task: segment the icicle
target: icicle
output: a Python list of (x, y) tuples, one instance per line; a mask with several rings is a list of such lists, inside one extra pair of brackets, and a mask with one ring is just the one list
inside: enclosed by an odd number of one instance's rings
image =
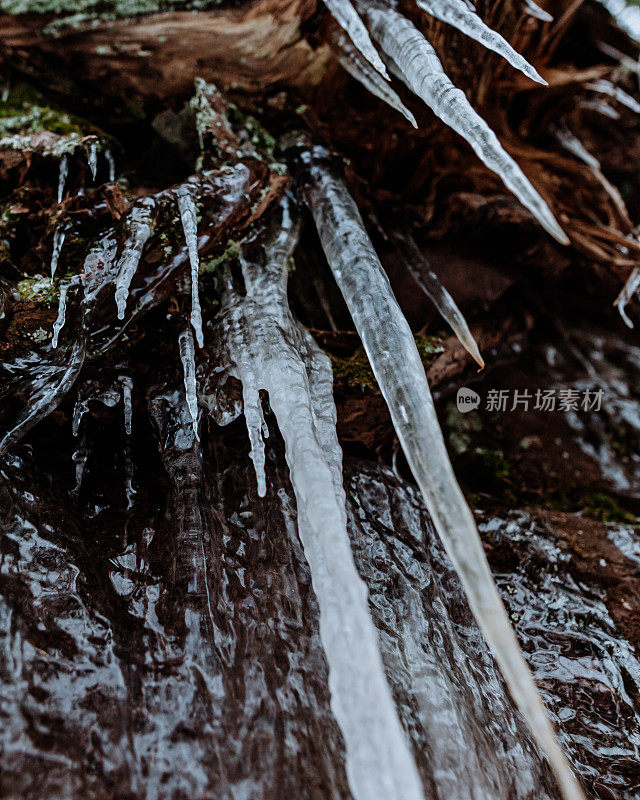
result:
[(129, 376), (119, 375), (119, 380), (122, 386), (122, 393), (124, 412), (124, 418), (125, 432), (129, 437), (132, 432), (132, 392), (133, 384), (132, 380)]
[(115, 179), (115, 161), (111, 152), (108, 148), (105, 148), (104, 153), (105, 158), (107, 162), (109, 170), (108, 176), (109, 178), (109, 182), (113, 182)]
[(203, 338), (202, 319), (199, 298), (199, 265), (197, 231), (197, 211), (195, 202), (189, 188), (182, 186), (174, 190), (176, 194), (191, 267), (191, 313), (190, 318), (199, 347), (203, 348)]
[(80, 446), (74, 452), (72, 455), (72, 460), (75, 466), (75, 485), (71, 491), (72, 494), (78, 494), (81, 488), (86, 465), (88, 459), (89, 451), (86, 445), (86, 440), (84, 434)]
[(410, 329), (394, 297), (389, 283), (366, 232), (356, 205), (339, 175), (306, 151), (301, 179), (306, 200), (312, 212), (326, 257), (344, 297), (390, 411), (394, 426), (412, 471), (422, 491), (436, 528), (465, 588), (471, 609), (493, 651), (512, 694), (528, 723), (537, 742), (551, 763), (566, 800), (584, 800), (584, 796), (559, 745), (494, 583), (473, 518), (455, 479), (440, 430), (425, 373)]
[(58, 203), (61, 203), (64, 196), (64, 192), (67, 176), (68, 178), (68, 157), (65, 153), (60, 160), (59, 165), (59, 173), (58, 192), (57, 199)]
[(66, 321), (66, 301), (69, 288), (76, 283), (75, 278), (67, 281), (61, 282), (59, 289), (60, 292), (57, 317), (54, 323), (52, 339), (52, 347), (53, 349), (57, 348), (59, 335)]
[(198, 408), (196, 375), (195, 356), (195, 350), (191, 328), (187, 327), (179, 333), (179, 351), (183, 369), (186, 398), (187, 407), (192, 421), (193, 430), (196, 440), (199, 441), (198, 428)]
[(610, 81), (601, 79), (585, 84), (585, 88), (591, 91), (610, 97), (636, 113), (640, 113), (640, 104), (635, 99), (622, 89), (616, 86)]
[(462, 313), (450, 294), (440, 281), (437, 275), (431, 270), (410, 234), (396, 234), (395, 238), (399, 240), (407, 257), (406, 264), (413, 277), (423, 291), (432, 301), (441, 315), (448, 323), (461, 343), (480, 367), (484, 368), (485, 364), (475, 340)]
[(77, 437), (79, 433), (80, 426), (82, 419), (88, 410), (88, 403), (86, 399), (82, 400), (79, 397), (75, 405), (72, 420), (72, 436)]
[(593, 155), (589, 153), (578, 138), (570, 131), (565, 124), (554, 129), (554, 135), (561, 145), (569, 152), (581, 161), (596, 170), (600, 170), (600, 163)]
[(350, 0), (324, 0), (325, 4), (335, 19), (348, 34), (356, 48), (373, 67), (388, 80), (388, 75), (385, 67), (369, 36), (367, 30), (360, 17), (354, 8)]
[(51, 275), (52, 281), (58, 266), (59, 259), (66, 235), (66, 231), (64, 227), (60, 226), (55, 229), (53, 240), (52, 253), (50, 265)]
[(96, 141), (92, 141), (90, 144), (88, 156), (88, 165), (92, 175), (92, 179), (95, 181), (97, 173), (97, 169), (98, 147)]
[(593, 111), (614, 120), (620, 120), (620, 114), (607, 103), (601, 100), (583, 100), (578, 104), (581, 108)]
[(127, 217), (127, 237), (117, 267), (118, 272), (116, 282), (115, 299), (118, 310), (118, 319), (124, 319), (130, 284), (137, 269), (144, 247), (152, 232), (153, 219), (152, 214), (156, 204), (153, 198), (147, 197), (135, 203)]
[(581, 161), (590, 167), (595, 178), (599, 181), (614, 203), (622, 217), (627, 217), (627, 212), (624, 201), (616, 187), (614, 187), (602, 172), (599, 161), (590, 153), (586, 149), (581, 142), (568, 128), (566, 124), (559, 127), (555, 128), (554, 133), (557, 139), (565, 149)]
[(499, 54), (513, 66), (535, 81), (544, 85), (548, 84), (529, 63), (518, 53), (511, 46), (500, 34), (488, 27), (476, 13), (468, 8), (462, 0), (416, 0), (418, 6), (432, 16), (456, 28), (471, 38), (477, 41), (487, 48)]
[(532, 0), (525, 0), (524, 6), (525, 12), (531, 16), (544, 22), (553, 22), (554, 18), (550, 13), (543, 9)]
[[(254, 369), (253, 356), (251, 345), (246, 336), (245, 327), (236, 320), (232, 311), (232, 322), (228, 331), (228, 344), (234, 361), (236, 365), (236, 373), (242, 384), (243, 406), (244, 415), (250, 443), (250, 457), (253, 463), (256, 475), (258, 496), (264, 497), (266, 493), (265, 456), (263, 438), (264, 420), (259, 389), (259, 380)], [(233, 292), (233, 284), (228, 271), (225, 275), (225, 283), (228, 293)], [(235, 311), (240, 315), (241, 311)]]
[(640, 286), (640, 268), (635, 267), (632, 271), (623, 288), (614, 303), (626, 325), (630, 328), (634, 328), (634, 324), (626, 313), (626, 307)]
[(446, 75), (433, 48), (411, 22), (390, 8), (372, 5), (366, 7), (366, 17), (374, 36), (397, 68), (400, 75), (410, 88), (447, 124), (467, 140), (481, 160), (491, 169), (499, 175), (505, 184), (531, 212), (548, 232), (563, 244), (568, 244), (569, 240), (558, 224), (548, 206), (533, 187), (522, 171), (502, 147), (498, 139), (481, 117), (474, 111), (463, 92), (456, 88)]
[(356, 570), (349, 541), (342, 476), (342, 455), (336, 434), (330, 361), (305, 330), (296, 325), (289, 310), (286, 295), (286, 266), (296, 240), (295, 228), (289, 227), (274, 245), (263, 247), (260, 238), (241, 247), (240, 258), (248, 294), (243, 298), (229, 288), (224, 302), (229, 347), (244, 388), (266, 390), (282, 436), (298, 509), (298, 531), (311, 572), (313, 586), (320, 609), (320, 634), (327, 658), (332, 710), (345, 739), (347, 777), (354, 800), (424, 800), (423, 789), (400, 723), (385, 676), (367, 601), (367, 589)]
[(415, 118), (402, 102), (400, 98), (392, 88), (360, 53), (342, 30), (338, 29), (339, 33), (331, 32), (331, 45), (342, 67), (354, 78), (358, 81), (371, 93), (399, 112), (411, 123), (414, 128), (418, 127)]

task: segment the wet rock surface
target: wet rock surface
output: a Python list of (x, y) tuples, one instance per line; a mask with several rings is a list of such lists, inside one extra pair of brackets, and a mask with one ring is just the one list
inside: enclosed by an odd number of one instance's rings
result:
[[(267, 442), (267, 496), (258, 499), (242, 417), (221, 430), (210, 422), (201, 453), (188, 438), (190, 425), (175, 355), (175, 377), (161, 385), (149, 373), (134, 384), (133, 434), (124, 432), (122, 403), (91, 402), (74, 439), (71, 429), (72, 397), (3, 461), (0, 582), (2, 713), (0, 793), (3, 798), (79, 797), (184, 798), (349, 798), (342, 738), (329, 706), (326, 664), (318, 632), (317, 606), (296, 528), (296, 510), (279, 436), (270, 413), (271, 434)], [(557, 790), (512, 703), (465, 602), (459, 582), (434, 533), (417, 491), (384, 465), (348, 459), (345, 473), (350, 535), (358, 569), (367, 584), (385, 668), (427, 792), (436, 797), (557, 798)], [(640, 539), (632, 521), (603, 522), (571, 511), (487, 509), (476, 512), (491, 565), (523, 647), (568, 754), (592, 797), (625, 799), (639, 796), (637, 754), (640, 738), (636, 617)], [(94, 387), (101, 398), (107, 391), (102, 382)]]

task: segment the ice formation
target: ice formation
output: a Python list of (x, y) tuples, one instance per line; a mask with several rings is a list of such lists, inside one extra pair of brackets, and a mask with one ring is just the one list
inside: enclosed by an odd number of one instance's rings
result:
[(129, 436), (132, 432), (132, 394), (133, 384), (132, 379), (128, 376), (123, 375), (119, 377), (122, 388), (122, 393), (124, 412), (124, 417), (125, 433)]
[(97, 174), (97, 166), (98, 150), (98, 146), (96, 141), (92, 141), (89, 146), (88, 159), (88, 165), (92, 175), (92, 179), (95, 181)]
[(52, 348), (57, 348), (58, 344), (59, 335), (66, 321), (66, 302), (69, 288), (76, 282), (72, 279), (70, 280), (61, 282), (59, 290), (59, 300), (57, 316), (53, 326), (52, 343)]
[(633, 323), (626, 312), (626, 306), (637, 292), (640, 285), (640, 268), (635, 266), (614, 303), (626, 325), (630, 328), (634, 327)]
[(115, 299), (118, 311), (118, 319), (124, 319), (130, 284), (137, 269), (144, 247), (152, 232), (153, 220), (153, 211), (155, 207), (155, 202), (152, 198), (148, 197), (135, 203), (128, 214), (126, 222), (127, 231), (123, 249), (118, 262), (118, 273), (116, 281)]
[(547, 204), (541, 197), (512, 158), (506, 153), (495, 134), (471, 106), (463, 92), (455, 87), (446, 75), (433, 48), (411, 22), (391, 8), (371, 4), (366, 6), (364, 12), (373, 35), (379, 42), (383, 50), (392, 62), (394, 69), (413, 91), (448, 125), (466, 139), (481, 160), (501, 178), (505, 184), (531, 212), (544, 228), (561, 243), (567, 244), (569, 240), (555, 219)]
[(418, 127), (415, 118), (402, 102), (400, 98), (387, 82), (360, 53), (346, 34), (340, 28), (338, 33), (332, 33), (331, 38), (332, 47), (341, 65), (351, 76), (357, 80), (370, 92), (399, 112), (416, 128)]
[(51, 277), (53, 280), (58, 264), (62, 248), (66, 235), (66, 231), (64, 227), (58, 226), (54, 232), (51, 259), (50, 265)]
[(195, 438), (199, 441), (198, 428), (198, 409), (195, 352), (192, 332), (190, 327), (186, 327), (180, 332), (178, 340), (180, 359), (182, 364), (187, 407), (192, 421), (192, 425)]
[(64, 191), (66, 182), (68, 175), (68, 158), (66, 154), (61, 157), (59, 164), (59, 174), (57, 198), (58, 203), (61, 203), (64, 196)]
[(579, 107), (588, 110), (593, 111), (611, 119), (616, 120), (620, 119), (620, 115), (617, 110), (613, 108), (605, 101), (597, 99), (593, 99), (589, 100), (583, 100), (579, 102)]
[(372, 42), (365, 26), (350, 0), (324, 0), (325, 4), (335, 19), (348, 34), (355, 47), (374, 68), (387, 79), (388, 75), (385, 66)]
[[(423, 800), (424, 796), (417, 770), (399, 721), (383, 669), (375, 631), (368, 609), (366, 588), (355, 567), (348, 534), (342, 474), (342, 456), (335, 430), (336, 412), (332, 394), (332, 376), (329, 358), (321, 352), (309, 334), (294, 322), (288, 307), (286, 288), (287, 262), (297, 239), (297, 230), (284, 208), (282, 229), (271, 235), (264, 248), (259, 234), (241, 248), (240, 258), (247, 294), (240, 298), (229, 282), (225, 302), (227, 342), (244, 390), (250, 387), (259, 405), (259, 390), (266, 390), (283, 439), (298, 510), (298, 526), (320, 610), (320, 634), (327, 657), (332, 710), (345, 739), (347, 775), (354, 800)], [(248, 428), (259, 434), (258, 414), (253, 410), (254, 420), (247, 419)]]
[(191, 309), (190, 320), (194, 330), (198, 346), (203, 348), (203, 337), (202, 320), (199, 296), (199, 265), (197, 231), (197, 210), (194, 198), (188, 187), (182, 186), (175, 190), (187, 248), (191, 270)]
[(636, 113), (640, 113), (640, 104), (629, 94), (619, 87), (614, 85), (611, 81), (601, 79), (585, 84), (585, 88), (596, 93), (610, 97), (629, 109)]
[(471, 609), (494, 653), (505, 679), (537, 742), (549, 760), (566, 800), (584, 800), (584, 796), (559, 745), (494, 583), (472, 515), (457, 484), (443, 441), (426, 377), (412, 333), (400, 309), (366, 231), (358, 210), (343, 181), (325, 159), (325, 151), (319, 150), (303, 154), (300, 179), (306, 201), (311, 211), (329, 264), (348, 307), (387, 405), (407, 460), (425, 499), (436, 528), (465, 588)]
[(113, 156), (110, 150), (107, 147), (104, 151), (104, 155), (108, 165), (109, 171), (108, 175), (110, 183), (115, 180), (115, 161)]
[(596, 170), (600, 171), (600, 163), (593, 155), (588, 152), (580, 140), (570, 131), (565, 124), (554, 129), (554, 135), (561, 145), (569, 152), (581, 161)]
[(565, 123), (555, 128), (554, 133), (556, 138), (565, 149), (581, 161), (591, 168), (592, 174), (599, 181), (614, 203), (623, 217), (627, 215), (626, 207), (624, 201), (616, 187), (614, 187), (602, 172), (599, 161), (590, 153), (587, 150), (582, 143), (569, 129)]
[(418, 6), (432, 16), (454, 27), (480, 43), (485, 47), (499, 54), (513, 66), (521, 71), (534, 81), (546, 85), (546, 83), (532, 66), (518, 53), (511, 46), (501, 35), (487, 26), (478, 15), (461, 0), (416, 0)]
[(524, 9), (529, 15), (544, 22), (553, 22), (554, 17), (534, 2), (534, 0), (525, 0)]
[(482, 369), (485, 365), (476, 342), (463, 315), (451, 295), (443, 285), (436, 274), (432, 271), (410, 234), (403, 234), (396, 237), (406, 255), (406, 264), (415, 280), (424, 292), (432, 301), (441, 315), (448, 323), (461, 343)]

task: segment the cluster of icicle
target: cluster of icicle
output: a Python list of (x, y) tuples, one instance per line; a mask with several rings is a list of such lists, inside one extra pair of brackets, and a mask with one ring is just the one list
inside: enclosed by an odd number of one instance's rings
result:
[[(348, 540), (341, 472), (341, 452), (337, 441), (330, 364), (305, 330), (293, 320), (287, 303), (286, 268), (299, 236), (288, 199), (281, 208), (282, 219), (276, 231), (257, 233), (240, 248), (240, 259), (247, 295), (238, 293), (228, 272), (223, 304), (227, 344), (237, 377), (242, 381), (245, 416), (260, 496), (266, 493), (264, 438), (268, 434), (259, 392), (266, 391), (284, 441), (298, 507), (299, 527), (320, 609), (320, 631), (329, 666), (332, 708), (345, 738), (347, 774), (355, 800), (377, 797), (395, 800), (424, 797), (417, 770), (395, 712), (366, 605), (366, 591), (355, 570)], [(409, 464), (422, 491), (439, 534), (461, 578), (473, 612), (494, 653), (513, 696), (553, 768), (566, 800), (583, 800), (583, 794), (559, 746), (491, 576), (474, 520), (454, 477), (435, 412), (424, 369), (413, 338), (345, 183), (322, 149), (296, 151), (299, 189), (313, 216), (326, 257), (358, 330)], [(481, 362), (477, 347), (456, 305), (434, 276), (413, 256), (416, 276), (463, 338), (466, 347)], [(185, 373), (188, 403), (194, 402), (192, 382), (189, 387)]]
[[(481, 160), (502, 179), (505, 184), (553, 237), (567, 245), (568, 239), (547, 205), (512, 158), (508, 155), (491, 129), (474, 110), (462, 91), (456, 88), (447, 76), (433, 47), (413, 23), (393, 8), (377, 0), (356, 0), (356, 7), (348, 0), (325, 0), (325, 4), (347, 35), (331, 34), (331, 43), (341, 64), (371, 92), (399, 111), (415, 126), (415, 118), (388, 83), (387, 68), (408, 86), (445, 123), (466, 139)], [(534, 81), (545, 83), (532, 66), (507, 43), (502, 36), (488, 27), (464, 0), (416, 0), (418, 6), (431, 15), (453, 26), (500, 55)], [(381, 56), (374, 46), (371, 36), (381, 48)]]
[[(68, 154), (66, 152), (60, 157), (59, 166), (57, 196), (58, 203), (61, 203), (64, 197), (66, 184), (69, 172), (69, 161)], [(91, 173), (92, 178), (95, 182), (97, 176), (98, 168), (99, 140), (92, 138), (88, 144), (87, 159), (87, 164)], [(105, 148), (103, 152), (108, 166), (108, 175), (110, 183), (115, 180), (115, 162), (113, 156), (108, 148)]]
[(327, 657), (332, 710), (345, 738), (347, 779), (356, 800), (383, 798), (387, 800), (424, 800), (419, 774), (400, 724), (383, 669), (374, 628), (367, 605), (367, 590), (356, 570), (349, 542), (342, 474), (342, 455), (335, 431), (336, 413), (332, 392), (332, 374), (329, 358), (321, 352), (306, 330), (294, 321), (287, 302), (287, 267), (299, 234), (288, 200), (284, 200), (280, 229), (260, 234), (243, 245), (239, 254), (247, 295), (238, 294), (228, 274), (224, 308), (227, 341), (237, 377), (242, 381), (245, 417), (261, 496), (266, 492), (263, 436), (267, 433), (259, 391), (265, 390), (285, 443), (286, 455), (298, 509), (298, 526), (320, 610), (320, 634)]

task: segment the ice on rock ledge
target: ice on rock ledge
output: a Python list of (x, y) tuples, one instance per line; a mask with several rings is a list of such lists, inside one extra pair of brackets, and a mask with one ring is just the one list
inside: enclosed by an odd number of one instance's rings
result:
[(503, 180), (506, 185), (549, 233), (561, 243), (568, 245), (569, 241), (547, 205), (512, 158), (508, 155), (491, 129), (473, 109), (463, 92), (455, 87), (446, 74), (432, 46), (410, 21), (392, 9), (378, 4), (366, 4), (363, 11), (372, 33), (391, 62), (391, 67), (442, 121), (466, 139), (480, 159)]
[(559, 745), (492, 578), (472, 514), (458, 486), (446, 451), (423, 366), (411, 331), (401, 311), (366, 231), (358, 210), (342, 179), (329, 162), (323, 150), (303, 151), (300, 158), (299, 179), (306, 201), (312, 213), (326, 257), (348, 307), (391, 415), (395, 429), (413, 474), (422, 492), (439, 535), (463, 583), (471, 609), (494, 654), (513, 697), (527, 721), (535, 739), (548, 758), (566, 800), (584, 800), (584, 796)]
[(425, 800), (420, 779), (400, 723), (384, 673), (375, 631), (368, 609), (366, 588), (355, 567), (349, 540), (342, 477), (342, 456), (335, 429), (336, 418), (330, 361), (305, 330), (294, 321), (288, 306), (286, 287), (287, 263), (297, 240), (297, 228), (284, 205), (280, 230), (258, 233), (241, 247), (240, 258), (247, 294), (242, 298), (229, 282), (224, 304), (227, 343), (245, 394), (249, 391), (253, 399), (246, 422), (252, 439), (260, 436), (259, 391), (266, 390), (282, 436), (298, 509), (298, 526), (320, 611), (320, 634), (327, 658), (332, 709), (345, 740), (347, 777), (354, 800)]

